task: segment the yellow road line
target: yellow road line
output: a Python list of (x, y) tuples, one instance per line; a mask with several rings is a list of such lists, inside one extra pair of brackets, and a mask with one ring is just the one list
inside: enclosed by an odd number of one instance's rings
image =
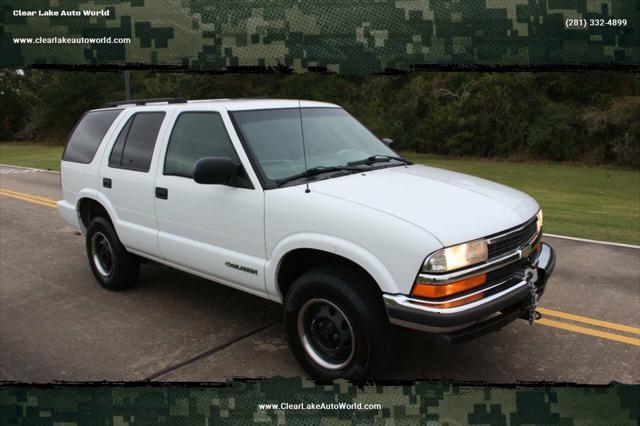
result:
[(640, 328), (631, 326), (604, 321), (568, 313), (553, 310), (541, 307), (536, 308), (541, 314), (561, 318), (583, 323), (602, 327), (625, 332), (637, 334), (640, 334)]
[(615, 334), (580, 326), (544, 318), (535, 321), (535, 324), (545, 325), (577, 333), (589, 335), (624, 343), (635, 346), (640, 346), (640, 339)]
[(52, 199), (40, 196), (15, 191), (4, 188), (0, 188), (0, 191), (15, 195), (38, 200), (45, 202), (53, 202), (55, 203), (56, 201)]
[(48, 198), (32, 196), (28, 194), (20, 193), (13, 191), (9, 191), (4, 189), (0, 189), (0, 195), (1, 195), (41, 205), (48, 207), (55, 208), (57, 207), (55, 200), (48, 199)]
[(44, 203), (56, 205), (56, 200), (48, 198), (20, 192), (9, 190), (4, 188), (0, 188), (0, 193), (7, 196), (11, 196), (20, 197), (20, 199), (23, 199), (31, 201), (38, 201)]

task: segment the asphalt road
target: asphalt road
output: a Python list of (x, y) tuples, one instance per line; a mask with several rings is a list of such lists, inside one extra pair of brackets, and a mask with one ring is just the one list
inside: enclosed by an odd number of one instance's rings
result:
[[(136, 287), (124, 292), (109, 292), (99, 287), (91, 274), (85, 254), (84, 239), (63, 223), (50, 201), (60, 199), (59, 174), (0, 167), (0, 380), (28, 382), (75, 381), (221, 381), (235, 377), (304, 376), (286, 346), (279, 305), (163, 266), (145, 265)], [(545, 381), (599, 384), (613, 382), (640, 383), (640, 250), (544, 237), (557, 250), (558, 262), (542, 302), (543, 319), (532, 326), (519, 320), (501, 331), (452, 347), (434, 347), (427, 335), (410, 331), (399, 333), (397, 358), (386, 374), (388, 379), (445, 379), (499, 383)]]

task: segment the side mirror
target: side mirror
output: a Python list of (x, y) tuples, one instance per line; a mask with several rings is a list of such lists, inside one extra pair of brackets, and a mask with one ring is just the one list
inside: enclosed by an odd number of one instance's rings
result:
[(394, 140), (389, 138), (382, 138), (381, 140), (386, 146), (390, 146), (393, 142), (394, 144)]
[(230, 157), (205, 157), (198, 160), (195, 165), (193, 173), (193, 177), (194, 181), (200, 184), (227, 184), (230, 178), (238, 175), (242, 168), (241, 164), (234, 162)]

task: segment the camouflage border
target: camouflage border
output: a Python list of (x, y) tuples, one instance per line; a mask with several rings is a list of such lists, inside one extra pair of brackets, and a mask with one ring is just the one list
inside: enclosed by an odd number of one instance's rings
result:
[[(349, 74), (359, 74), (407, 72), (456, 65), (467, 67), (481, 65), (493, 67), (596, 66), (637, 65), (640, 61), (640, 32), (633, 27), (640, 21), (640, 12), (636, 2), (625, 0), (381, 0), (336, 0), (329, 2), (310, 0), (40, 0), (1, 0), (0, 5), (0, 67), (75, 65), (120, 66), (135, 64), (219, 72), (239, 70), (301, 72), (312, 70)], [(36, 36), (51, 37), (123, 37), (132, 39), (130, 44), (16, 44), (13, 39)], [(14, 10), (104, 10), (109, 16), (87, 17), (34, 17), (14, 16)], [(570, 30), (566, 28), (567, 19), (627, 19), (625, 27), (598, 26)]]
[[(71, 384), (44, 385), (6, 384), (0, 387), (0, 424), (154, 424), (232, 424), (254, 422), (305, 424), (336, 424), (360, 422), (386, 424), (392, 419), (396, 423), (517, 425), (526, 424), (598, 424), (627, 425), (638, 424), (640, 385), (581, 386), (550, 384), (510, 385), (491, 385), (418, 382), (407, 384), (354, 384), (340, 380), (330, 384), (319, 384), (309, 380), (292, 378), (273, 378), (261, 380), (236, 380), (221, 384), (204, 385), (188, 384)], [(377, 409), (283, 409), (282, 403), (324, 405), (329, 408), (333, 404), (381, 404)], [(276, 404), (279, 408), (262, 410), (259, 404)]]

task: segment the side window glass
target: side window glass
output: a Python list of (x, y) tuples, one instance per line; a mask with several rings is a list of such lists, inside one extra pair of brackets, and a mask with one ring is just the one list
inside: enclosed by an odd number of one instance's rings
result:
[(164, 170), (164, 175), (177, 175), (191, 178), (195, 164), (200, 158), (213, 156), (220, 157), (228, 157), (234, 160), (239, 161), (220, 114), (213, 112), (186, 112), (179, 115), (173, 128), (167, 149)]
[(118, 167), (139, 171), (148, 172), (150, 165), (158, 133), (165, 115), (165, 112), (141, 112), (133, 115), (122, 130), (112, 150), (109, 161), (109, 166)]
[(106, 133), (113, 122), (122, 110), (118, 109), (116, 110), (109, 110), (88, 112), (82, 117), (74, 129), (65, 148), (62, 160), (87, 164), (91, 162)]
[(121, 166), (122, 162), (122, 157), (124, 145), (125, 141), (133, 120), (135, 116), (131, 116), (127, 122), (120, 132), (116, 141), (112, 149), (111, 154), (109, 158), (109, 166)]

